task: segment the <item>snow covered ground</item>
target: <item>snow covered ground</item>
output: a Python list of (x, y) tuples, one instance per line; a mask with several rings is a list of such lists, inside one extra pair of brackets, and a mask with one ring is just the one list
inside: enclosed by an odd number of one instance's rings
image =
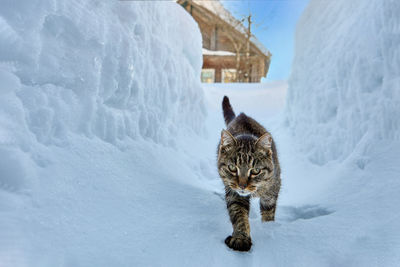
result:
[[(228, 265), (279, 266), (395, 266), (399, 260), (400, 237), (398, 233), (399, 208), (396, 201), (400, 187), (398, 176), (400, 172), (395, 155), (399, 147), (381, 151), (376, 160), (361, 170), (356, 164), (318, 166), (312, 164), (296, 150), (292, 139), (281, 122), (286, 85), (282, 83), (231, 88), (224, 86), (204, 86), (209, 116), (205, 124), (210, 133), (207, 138), (183, 140), (178, 150), (149, 142), (131, 142), (122, 150), (106, 142), (91, 140), (84, 137), (74, 139), (74, 144), (68, 147), (44, 148), (43, 154), (51, 154), (51, 161), (37, 173), (45, 179), (28, 195), (2, 189), (1, 266), (136, 266), (141, 265), (164, 266), (224, 266)], [(262, 225), (256, 201), (250, 215), (254, 246), (249, 253), (240, 253), (229, 250), (223, 241), (231, 229), (223, 198), (223, 188), (215, 168), (215, 149), (223, 122), (219, 105), (223, 94), (229, 95), (236, 112), (245, 111), (264, 124), (272, 133), (277, 141), (283, 172), (283, 185), (277, 212), (277, 221)]]
[[(400, 261), (399, 155), (398, 128), (395, 106), (399, 98), (396, 40), (398, 3), (394, 1), (372, 1), (373, 7), (356, 0), (376, 23), (382, 22), (380, 43), (368, 42), (366, 52), (376, 52), (385, 65), (382, 85), (362, 91), (360, 87), (328, 87), (333, 84), (329, 74), (320, 66), (327, 57), (316, 57), (309, 45), (319, 43), (325, 23), (310, 23), (326, 17), (348, 29), (357, 29), (351, 16), (326, 16), (321, 10), (344, 15), (353, 2), (343, 0), (325, 10), (323, 1), (312, 1), (300, 23), (298, 35), (299, 54), (296, 58), (289, 88), (285, 82), (245, 85), (200, 85), (201, 49), (200, 32), (186, 12), (171, 2), (107, 2), (99, 1), (33, 0), (28, 1), (2, 1), (0, 18), (0, 266), (234, 266), (397, 266)], [(250, 215), (253, 246), (249, 253), (238, 253), (227, 248), (223, 239), (232, 232), (224, 201), (222, 184), (216, 171), (216, 147), (223, 123), (220, 105), (223, 95), (228, 95), (236, 112), (245, 112), (259, 121), (272, 133), (277, 143), (283, 174), (283, 183), (275, 222), (262, 225), (256, 201)], [(350, 59), (339, 72), (351, 67), (346, 80), (358, 84), (362, 82), (360, 69), (370, 64), (352, 64)], [(342, 94), (351, 93), (357, 105), (351, 101), (335, 106), (329, 102), (336, 89)], [(341, 47), (362, 61), (365, 51), (357, 52), (361, 44), (353, 42), (354, 46), (338, 43), (335, 47)], [(329, 28), (333, 40), (344, 40), (363, 31), (335, 31)], [(366, 138), (348, 140), (349, 133), (357, 130), (356, 125), (363, 125), (369, 130)], [(375, 132), (370, 126), (380, 119), (390, 126)], [(341, 118), (346, 118), (347, 127), (337, 130)], [(328, 55), (339, 53), (314, 47)], [(324, 122), (316, 119), (329, 118)]]

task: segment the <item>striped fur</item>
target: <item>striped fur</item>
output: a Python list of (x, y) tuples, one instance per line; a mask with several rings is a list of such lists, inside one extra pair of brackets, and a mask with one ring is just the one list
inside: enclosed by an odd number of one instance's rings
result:
[(235, 118), (235, 113), (234, 113), (229, 101), (229, 98), (226, 96), (224, 96), (222, 104), (223, 113), (224, 117), (225, 123), (228, 124)]
[(221, 139), (218, 149), (218, 171), (225, 186), (225, 199), (230, 219), (233, 227), (233, 231), (232, 235), (227, 237), (225, 241), (228, 247), (240, 251), (249, 251), (252, 245), (250, 234), (249, 213), (251, 197), (259, 197), (262, 222), (273, 221), (275, 216), (276, 206), (281, 183), (280, 174), (280, 167), (276, 147), (274, 142), (269, 132), (253, 119), (242, 113), (236, 117), (230, 104), (229, 99), (225, 96), (223, 102), (223, 108), (225, 121), (227, 125), (227, 130), (223, 130), (221, 134)]

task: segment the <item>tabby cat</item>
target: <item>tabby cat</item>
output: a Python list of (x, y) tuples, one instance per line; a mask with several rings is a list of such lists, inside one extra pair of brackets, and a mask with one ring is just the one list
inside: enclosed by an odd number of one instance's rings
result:
[(222, 130), (220, 142), (218, 148), (218, 171), (225, 187), (225, 197), (226, 203), (233, 229), (233, 233), (225, 239), (226, 245), (234, 250), (243, 251), (249, 251), (252, 245), (250, 234), (249, 216), (250, 200), (251, 197), (259, 197), (261, 217), (263, 222), (273, 221), (275, 216), (276, 205), (281, 183), (280, 174), (280, 167), (278, 159), (276, 147), (270, 133), (266, 129), (253, 119), (242, 113), (236, 117), (229, 102), (229, 98), (225, 96), (222, 103), (224, 118), (227, 126), (227, 130)]

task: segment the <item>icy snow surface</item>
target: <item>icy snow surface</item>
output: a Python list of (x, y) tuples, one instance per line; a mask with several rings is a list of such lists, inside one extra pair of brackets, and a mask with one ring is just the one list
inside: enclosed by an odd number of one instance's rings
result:
[[(333, 1), (311, 0), (301, 18), (297, 27), (296, 42), (296, 50), (287, 102), (287, 119), (293, 133), (301, 140), (302, 151), (306, 152), (311, 160), (319, 165), (332, 160), (343, 160), (353, 153), (368, 155), (372, 147), (386, 141), (400, 140), (400, 1), (392, 0), (352, 1), (344, 0)], [(321, 141), (316, 144), (315, 140)]]
[[(400, 145), (394, 138), (381, 139), (380, 146), (370, 148), (371, 156), (355, 152), (344, 162), (331, 161), (323, 166), (312, 164), (298, 149), (303, 142), (310, 145), (312, 138), (316, 147), (321, 139), (318, 124), (309, 124), (315, 129), (306, 136), (293, 138), (282, 121), (287, 84), (283, 82), (245, 85), (241, 84), (204, 85), (204, 91), (198, 81), (201, 64), (201, 40), (197, 27), (184, 10), (173, 2), (95, 1), (10, 1), (1, 2), (0, 20), (0, 267), (106, 266), (397, 266), (400, 261), (400, 209), (398, 204), (400, 187), (398, 158)], [(259, 121), (271, 131), (277, 143), (283, 172), (283, 185), (278, 205), (276, 222), (262, 224), (255, 200), (250, 215), (253, 246), (249, 253), (238, 253), (227, 248), (223, 241), (232, 232), (223, 197), (223, 187), (216, 171), (215, 151), (223, 124), (220, 103), (224, 94), (229, 96), (236, 112), (245, 112)], [(296, 73), (289, 88), (290, 102), (300, 113), (306, 105), (293, 100)], [(312, 2), (308, 12), (314, 11), (316, 19), (324, 8), (317, 2)], [(326, 98), (309, 98), (325, 104)], [(295, 130), (294, 117), (290, 117), (290, 126)], [(339, 14), (347, 12), (343, 1)]]

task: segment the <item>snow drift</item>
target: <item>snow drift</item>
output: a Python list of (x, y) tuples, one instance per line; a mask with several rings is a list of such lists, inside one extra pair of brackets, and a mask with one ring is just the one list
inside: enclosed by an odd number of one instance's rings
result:
[[(176, 5), (148, 3), (88, 1), (38, 0), (34, 1), (3, 1), (0, 13), (0, 36), (1, 86), (3, 117), (1, 129), (10, 129), (9, 123), (15, 125), (12, 131), (8, 131), (14, 141), (4, 137), (8, 133), (2, 133), (2, 144), (12, 143), (28, 150), (26, 136), (34, 137), (30, 142), (37, 141), (45, 145), (61, 145), (68, 141), (68, 133), (83, 134), (90, 138), (96, 137), (116, 145), (127, 138), (133, 139), (146, 138), (162, 144), (170, 144), (178, 132), (187, 131), (201, 133), (204, 110), (198, 75), (201, 68), (201, 37), (195, 22)], [(14, 120), (5, 120), (5, 112), (13, 114)], [(13, 107), (4, 108), (5, 103)]]
[[(281, 211), (286, 200), (299, 205), (302, 197), (307, 203), (325, 207), (331, 213), (321, 218), (304, 222), (306, 237), (300, 244), (317, 254), (300, 259), (300, 265), (307, 266), (306, 261), (311, 258), (309, 266), (397, 266), (399, 261), (400, 239), (398, 232), (400, 210), (397, 204), (400, 187), (399, 177), (400, 127), (400, 22), (400, 2), (391, 0), (355, 1), (334, 1), (311, 0), (299, 22), (296, 34), (296, 47), (285, 110), (286, 123), (289, 127), (293, 147), (299, 148), (301, 153), (293, 153), (283, 160), (291, 159), (286, 164), (286, 190), (281, 199)], [(285, 161), (281, 168), (285, 171)]]
[[(190, 16), (178, 5), (172, 2), (64, 0), (3, 0), (0, 9), (0, 216), (0, 266), (78, 266), (73, 257), (90, 258), (85, 266), (112, 266), (120, 254), (99, 259), (97, 255), (106, 255), (132, 228), (132, 224), (147, 226), (150, 222), (140, 218), (130, 208), (139, 210), (146, 206), (139, 199), (143, 191), (157, 193), (164, 185), (159, 181), (160, 187), (153, 186), (157, 178), (166, 180), (173, 175), (168, 173), (167, 157), (175, 156), (180, 148), (177, 139), (189, 137), (198, 137), (204, 135), (205, 108), (199, 78), (202, 63), (201, 50), (201, 37), (198, 27)], [(132, 232), (124, 243), (130, 255), (135, 255), (136, 232)], [(84, 249), (75, 245), (84, 242)], [(95, 245), (96, 252), (88, 251)], [(120, 218), (111, 222), (109, 217)], [(126, 260), (134, 265), (135, 259)], [(150, 201), (145, 201), (149, 205), (156, 206)], [(113, 215), (104, 215), (113, 210)], [(147, 214), (150, 221), (155, 219)]]
[(287, 121), (296, 138), (301, 141), (301, 148), (315, 164), (323, 164), (332, 160), (343, 160), (353, 153), (360, 155), (368, 154), (370, 147), (386, 141), (400, 140), (400, 67), (400, 2), (394, 0), (354, 1), (328, 1), (312, 0), (299, 21), (296, 36), (296, 51), (290, 80), (286, 107)]

